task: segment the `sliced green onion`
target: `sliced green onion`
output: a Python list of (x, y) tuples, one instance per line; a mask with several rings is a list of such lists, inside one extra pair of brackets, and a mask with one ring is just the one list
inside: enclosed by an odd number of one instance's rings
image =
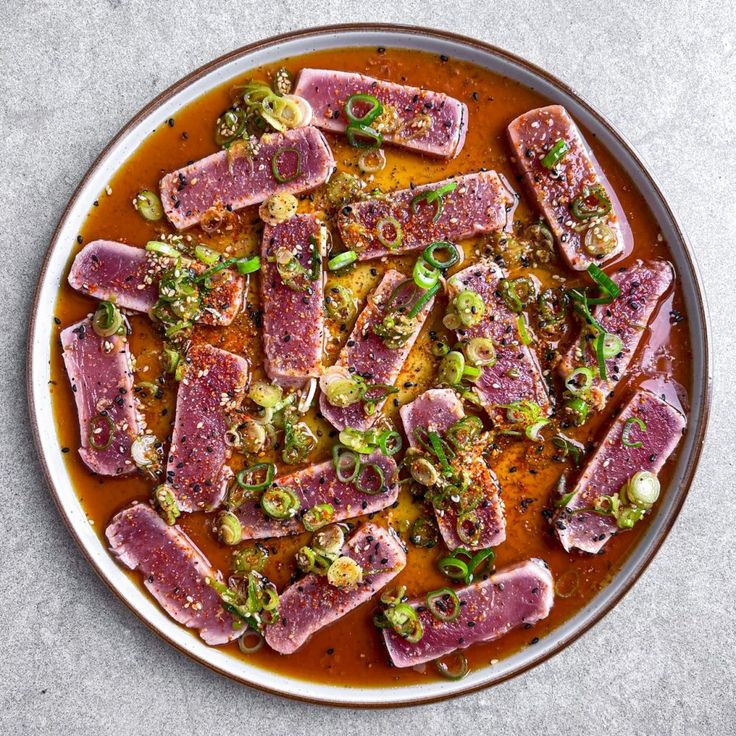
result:
[(336, 271), (344, 268), (357, 261), (358, 257), (354, 251), (346, 251), (335, 256), (328, 261), (328, 268), (332, 271)]
[(467, 659), (461, 652), (456, 652), (435, 660), (435, 667), (438, 673), (443, 677), (449, 680), (456, 681), (463, 679), (469, 673), (469, 667)]
[(386, 156), (383, 150), (379, 148), (380, 149), (368, 149), (361, 154), (358, 160), (358, 165), (362, 172), (370, 174), (375, 173), (384, 169), (386, 164)]
[(639, 471), (631, 478), (626, 486), (626, 495), (629, 501), (634, 504), (643, 509), (648, 509), (652, 507), (657, 500), (660, 494), (660, 483), (658, 477), (654, 474), (648, 471)]
[(518, 330), (521, 343), (526, 346), (530, 345), (533, 341), (533, 339), (527, 325), (525, 317), (523, 314), (519, 314), (516, 319), (517, 325), (517, 330)]
[(618, 236), (615, 230), (610, 226), (601, 222), (596, 222), (586, 231), (583, 243), (586, 251), (592, 255), (598, 257), (603, 257), (612, 253), (616, 248), (618, 244)]
[(595, 343), (595, 349), (597, 360), (600, 379), (604, 381), (607, 380), (606, 355), (605, 354), (605, 342), (607, 333), (601, 332), (597, 337)]
[(439, 383), (451, 386), (458, 384), (462, 379), (465, 366), (465, 360), (463, 354), (457, 351), (450, 351), (442, 360), (439, 367), (438, 376)]
[(171, 245), (163, 242), (154, 240), (146, 242), (145, 250), (166, 257), (177, 259), (181, 258), (181, 252)]
[(219, 514), (216, 523), (216, 533), (218, 538), (223, 544), (231, 546), (239, 543), (242, 538), (242, 528), (238, 517), (230, 511), (224, 511)]
[(246, 110), (241, 107), (229, 109), (218, 118), (215, 129), (215, 141), (218, 146), (227, 148), (233, 142), (242, 136), (247, 123)]
[(248, 395), (257, 405), (267, 409), (275, 407), (283, 399), (283, 391), (279, 386), (273, 385), (261, 380), (254, 383), (251, 387)]
[(413, 271), (413, 279), (417, 286), (422, 289), (428, 289), (438, 283), (441, 272), (437, 269), (429, 265), (423, 258), (419, 258), (415, 263)]
[(541, 419), (533, 424), (526, 427), (525, 432), (526, 437), (531, 440), (537, 442), (543, 441), (543, 438), (540, 434), (541, 429), (550, 423), (550, 419)]
[(611, 333), (606, 333), (603, 338), (603, 344), (602, 351), (604, 359), (613, 359), (621, 353), (623, 349), (623, 343), (620, 337)]
[[(345, 115), (350, 124), (359, 124), (370, 125), (383, 111), (383, 107), (380, 101), (374, 96), (366, 94), (352, 94), (346, 101), (344, 108)], [(368, 105), (368, 110), (362, 115), (356, 115), (355, 106), (363, 106)]]
[(459, 616), (461, 608), (459, 599), (455, 592), (449, 588), (446, 587), (427, 593), (426, 600), (428, 609), (437, 620), (444, 622), (449, 622), (453, 621)]
[[(271, 168), (274, 178), (280, 183), (287, 183), (295, 180), (302, 174), (302, 154), (298, 149), (292, 146), (279, 148), (273, 155), (271, 161)], [(288, 158), (294, 157), (294, 163), (287, 169), (284, 168)]]
[[(571, 207), (572, 214), (575, 219), (582, 222), (597, 217), (602, 217), (611, 212), (612, 204), (603, 186), (599, 184), (594, 184), (590, 186), (584, 186), (582, 193), (573, 200)], [(590, 201), (594, 199), (594, 203)]]
[(353, 484), (357, 490), (368, 495), (378, 495), (386, 491), (385, 476), (382, 468), (375, 463), (369, 463), (361, 466)]
[(567, 313), (567, 296), (564, 291), (553, 289), (545, 289), (539, 296), (537, 300), (537, 305), (540, 317), (545, 324), (556, 325), (564, 321)]
[(259, 544), (255, 544), (240, 549), (233, 552), (231, 566), (234, 572), (243, 573), (248, 573), (253, 571), (262, 572), (268, 560), (268, 554), (265, 548)]
[(637, 449), (642, 447), (643, 445), (642, 441), (631, 441), (630, 436), (634, 425), (638, 426), (639, 430), (645, 434), (647, 430), (647, 424), (639, 417), (631, 417), (625, 421), (622, 433), (622, 444), (626, 447)]
[(544, 167), (551, 170), (565, 157), (570, 150), (570, 147), (565, 139), (558, 139), (542, 159), (541, 162)]
[(423, 486), (430, 487), (436, 484), (440, 477), (439, 473), (436, 468), (428, 458), (421, 455), (412, 459), (409, 463), (408, 467), (412, 478), (418, 483)]
[(480, 337), (472, 338), (465, 348), (465, 355), (468, 362), (475, 366), (482, 367), (495, 365), (497, 358), (495, 348), (493, 342), (490, 338)]
[(335, 372), (334, 374), (327, 373), (323, 377), (321, 385), (327, 400), (331, 405), (342, 408), (345, 408), (361, 401), (363, 397), (365, 389), (365, 382), (358, 376), (351, 374), (342, 375)]
[(206, 265), (214, 265), (220, 258), (220, 254), (219, 252), (201, 244), (195, 245), (194, 253), (195, 257), (201, 262)]
[(481, 374), (481, 370), (479, 367), (468, 365), (467, 362), (463, 370), (463, 378), (472, 382), (477, 381)]
[(572, 421), (576, 426), (580, 426), (585, 423), (590, 408), (587, 402), (583, 398), (577, 397), (565, 403), (565, 407), (571, 415)]
[(469, 569), (467, 564), (454, 556), (450, 556), (444, 558), (439, 561), (438, 566), (439, 570), (447, 577), (454, 580), (463, 580), (469, 575)]
[(358, 454), (351, 449), (341, 445), (335, 445), (332, 450), (333, 464), (336, 474), (337, 479), (343, 483), (351, 483), (356, 479), (361, 467), (361, 461)]
[(403, 241), (403, 229), (400, 222), (394, 217), (390, 216), (386, 216), (377, 221), (375, 228), (376, 232), (376, 238), (382, 245), (390, 250), (397, 250), (401, 245)]
[(108, 301), (101, 301), (98, 306), (92, 319), (92, 324), (94, 332), (100, 336), (105, 337), (109, 337), (114, 335), (119, 332), (124, 325), (124, 320), (121, 312), (114, 304)]
[(305, 513), (302, 519), (302, 523), (307, 531), (313, 532), (333, 522), (335, 515), (334, 507), (328, 503), (322, 503), (314, 506)]
[(260, 270), (261, 264), (259, 255), (246, 258), (236, 258), (235, 264), (238, 272), (242, 275), (250, 274)]
[(260, 504), (263, 510), (269, 517), (280, 520), (288, 519), (294, 517), (298, 512), (301, 507), (301, 502), (294, 492), (290, 489), (284, 487), (272, 486), (265, 491), (261, 497)]
[(163, 207), (160, 199), (156, 193), (150, 190), (143, 190), (136, 195), (133, 201), (134, 208), (138, 211), (141, 216), (148, 221), (158, 221), (164, 216)]
[(373, 447), (372, 441), (373, 437), (370, 431), (364, 431), (349, 427), (347, 427), (339, 432), (339, 440), (345, 446), (361, 454), (366, 454), (370, 453)]
[(467, 289), (458, 293), (454, 298), (452, 304), (462, 325), (466, 327), (471, 327), (476, 325), (481, 322), (486, 310), (485, 304), (479, 294), (471, 290)]
[(536, 288), (532, 279), (528, 277), (521, 277), (513, 279), (502, 279), (499, 283), (499, 290), (503, 299), (511, 311), (519, 313), (523, 310), (524, 306), (534, 299), (536, 295)]
[(416, 643), (421, 640), (423, 633), (423, 628), (417, 612), (413, 607), (406, 603), (399, 602), (394, 605), (387, 608), (384, 614), (392, 629), (399, 635), (411, 643)]
[(356, 315), (357, 311), (354, 297), (352, 292), (347, 288), (341, 285), (336, 285), (329, 288), (325, 301), (326, 309), (329, 317), (345, 322), (351, 321)]
[(457, 182), (450, 182), (439, 187), (435, 190), (426, 190), (416, 195), (411, 201), (410, 206), (412, 213), (417, 214), (418, 206), (421, 202), (425, 202), (429, 205), (436, 204), (436, 211), (433, 217), (433, 222), (437, 222), (442, 214), (444, 203), (444, 197), (448, 194), (455, 190), (457, 186)]
[(389, 457), (394, 455), (401, 450), (403, 443), (401, 436), (397, 431), (391, 430), (386, 430), (377, 437), (378, 446), (383, 454)]
[(166, 524), (170, 526), (174, 525), (181, 512), (179, 508), (173, 491), (169, 485), (165, 484), (161, 484), (153, 490), (153, 499), (155, 506), (159, 509)]
[(432, 344), (431, 350), (432, 354), (436, 357), (442, 357), (446, 355), (450, 350), (448, 344), (442, 341), (437, 341)]
[(330, 566), (327, 572), (327, 580), (329, 584), (342, 589), (352, 588), (359, 584), (363, 578), (363, 571), (359, 564), (352, 558), (345, 556), (340, 556)]
[(367, 148), (371, 149), (380, 147), (383, 142), (383, 135), (379, 132), (369, 126), (364, 124), (356, 123), (348, 126), (346, 130), (346, 135), (351, 146), (358, 148)]
[(411, 530), (410, 540), (415, 546), (423, 548), (433, 548), (439, 542), (439, 532), (436, 521), (432, 518), (428, 516), (422, 516), (415, 520)]
[(111, 417), (105, 413), (100, 413), (90, 419), (88, 425), (88, 445), (98, 452), (107, 449), (112, 443), (116, 434), (116, 429), (115, 424)]
[[(250, 467), (242, 470), (237, 474), (236, 479), (239, 486), (245, 490), (252, 491), (266, 490), (273, 482), (276, 469), (274, 463), (258, 463)], [(266, 472), (263, 480), (256, 483), (246, 483), (246, 479), (252, 481), (255, 475), (262, 472)]]
[[(445, 241), (435, 241), (425, 248), (422, 254), (423, 259), (431, 266), (442, 271), (447, 270), (459, 262), (460, 258), (458, 247), (452, 243)], [(446, 252), (447, 256), (445, 259), (438, 259), (435, 255), (436, 251)]]
[(406, 315), (411, 319), (417, 316), (424, 307), (436, 294), (440, 288), (440, 284), (439, 281), (425, 291), (420, 296)]
[(482, 420), (476, 416), (470, 415), (460, 419), (449, 427), (445, 433), (446, 438), (456, 449), (461, 450), (468, 449), (479, 436), (483, 429)]
[(552, 442), (557, 448), (561, 450), (563, 458), (572, 457), (575, 466), (579, 467), (581, 459), (584, 453), (584, 449), (583, 445), (560, 432), (552, 438)]
[(607, 304), (620, 295), (620, 287), (599, 267), (595, 264), (589, 264), (587, 271), (590, 277), (596, 282), (604, 296), (597, 298), (588, 298), (588, 304)]
[(252, 654), (258, 651), (263, 647), (264, 641), (264, 637), (262, 633), (255, 629), (247, 628), (238, 638), (238, 646), (240, 651), (245, 654)]
[(586, 395), (592, 386), (594, 377), (593, 372), (589, 367), (577, 367), (567, 377), (564, 384), (567, 391), (574, 396), (582, 396)]

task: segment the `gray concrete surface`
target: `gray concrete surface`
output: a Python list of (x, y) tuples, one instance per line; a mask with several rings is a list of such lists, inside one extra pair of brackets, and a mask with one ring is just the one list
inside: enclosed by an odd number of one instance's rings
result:
[[(736, 24), (732, 2), (574, 0), (570, 2), (437, 2), (433, 0), (272, 2), (135, 1), (4, 0), (0, 5), (0, 258), (2, 321), (0, 360), (0, 482), (3, 510), (0, 526), (0, 734), (195, 734), (475, 733), (512, 734), (731, 734), (736, 732), (735, 538), (734, 429), (736, 402), (732, 388), (736, 353), (734, 268), (736, 137)], [(114, 598), (88, 567), (59, 518), (41, 476), (28, 428), (23, 357), (32, 291), (49, 237), (64, 205), (87, 167), (113, 133), (152, 96), (205, 61), (257, 38), (305, 26), (354, 20), (412, 22), (474, 35), (527, 57), (568, 81), (612, 119), (648, 161), (692, 237), (710, 301), (715, 352), (716, 393), (710, 435), (697, 479), (677, 526), (652, 566), (620, 606), (587, 636), (535, 671), (494, 689), (443, 704), (390, 712), (339, 711), (289, 702), (243, 688), (186, 659), (151, 634)]]

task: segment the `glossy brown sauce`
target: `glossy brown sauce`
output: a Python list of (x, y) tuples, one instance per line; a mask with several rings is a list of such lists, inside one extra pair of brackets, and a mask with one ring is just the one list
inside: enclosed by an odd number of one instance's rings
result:
[[(388, 164), (373, 182), (386, 191), (491, 167), (506, 176), (523, 197), (515, 216), (526, 221), (534, 217), (511, 161), (504, 129), (515, 116), (548, 102), (531, 89), (465, 62), (448, 61), (416, 51), (359, 48), (316, 53), (257, 70), (243, 78), (263, 78), (283, 64), (292, 72), (311, 66), (362, 72), (381, 78), (443, 91), (467, 103), (470, 113), (467, 140), (460, 156), (449, 162), (421, 158), (416, 154), (386, 147)], [(559, 588), (551, 615), (530, 630), (516, 629), (497, 642), (475, 646), (466, 651), (471, 669), (484, 667), (540, 639), (580, 610), (610, 580), (646, 529), (647, 521), (611, 540), (600, 555), (565, 554), (542, 514), (560, 475), (571, 466), (551, 461), (549, 443), (540, 449), (526, 441), (510, 444), (491, 462), (502, 486), (506, 508), (507, 540), (495, 550), (497, 568), (537, 555), (548, 562)], [(162, 174), (216, 151), (213, 136), (215, 119), (229, 106), (232, 83), (211, 91), (159, 125), (109, 182), (111, 194), (101, 191), (80, 234), (81, 243), (103, 238), (142, 246), (163, 232), (174, 232), (165, 222), (149, 223), (136, 213), (130, 202), (140, 189), (156, 189)], [(367, 603), (320, 632), (294, 655), (283, 657), (264, 647), (247, 661), (298, 678), (335, 684), (381, 686), (422, 682), (438, 676), (430, 665), (425, 672), (392, 668), (372, 621), (373, 603)], [(57, 338), (52, 351), (52, 390), (60, 445), (69, 449), (66, 459), (82, 505), (101, 538), (112, 515), (135, 499), (146, 500), (154, 483), (140, 476), (106, 479), (91, 476), (77, 454), (79, 425)], [(684, 311), (678, 288), (662, 302), (633, 371), (619, 384), (609, 409), (646, 373), (669, 377), (668, 397), (684, 399), (676, 385), (690, 386), (690, 349), (684, 324), (670, 325), (669, 310)], [(584, 131), (618, 196), (631, 225), (636, 259), (669, 257), (651, 212), (617, 162)], [(259, 308), (257, 276), (250, 279), (247, 308), (229, 328), (197, 328), (194, 337), (249, 357), (255, 378), (261, 377), (260, 339), (251, 314)], [(404, 404), (433, 384), (436, 360), (429, 351), (429, 329), (440, 329), (445, 303), (440, 301), (399, 379), (399, 401)], [(428, 551), (409, 545), (408, 565), (395, 582), (407, 585), (409, 595), (418, 595), (445, 584), (434, 563), (447, 553), (442, 545)], [(158, 329), (145, 317), (133, 316), (131, 346), (138, 363), (138, 382), (154, 380), (160, 373)], [(211, 533), (208, 516), (198, 513), (182, 517), (181, 525), (217, 568), (228, 571), (232, 549), (220, 545)], [(242, 231), (234, 242), (205, 236), (196, 228), (191, 232), (201, 241), (245, 255), (259, 252), (256, 207), (240, 214)], [(293, 553), (310, 538), (306, 535), (267, 542), (272, 553), (266, 572), (281, 588), (293, 571)], [(144, 405), (148, 425), (161, 438), (168, 436), (175, 406), (175, 386), (169, 381), (162, 400), (148, 400)], [(94, 302), (63, 285), (56, 308), (59, 330), (94, 310)], [(372, 260), (346, 276), (328, 280), (348, 284), (361, 299), (377, 283), (388, 264)], [(373, 517), (396, 527), (420, 514), (422, 507), (403, 491), (397, 506)], [(327, 135), (340, 170), (355, 171), (358, 154), (339, 136)], [(323, 440), (310, 459), (315, 462), (327, 457), (332, 441), (328, 425), (312, 417), (312, 425)], [(587, 443), (607, 416), (601, 414), (570, 434)], [(557, 262), (534, 273), (550, 285), (552, 273), (575, 277)], [(347, 337), (349, 329), (335, 334), (327, 347), (328, 363)], [(410, 273), (414, 258), (392, 259), (391, 265)], [(660, 476), (666, 489), (673, 463), (671, 459)], [(616, 264), (625, 265), (635, 259), (629, 250)], [(468, 243), (465, 254), (472, 259), (478, 243)], [(243, 657), (234, 642), (226, 648), (236, 657)], [(306, 212), (314, 205), (306, 197), (299, 206)], [(70, 260), (83, 245), (70, 243)], [(243, 459), (236, 455), (230, 464), (238, 470)], [(386, 412), (397, 420), (397, 410), (391, 405)]]

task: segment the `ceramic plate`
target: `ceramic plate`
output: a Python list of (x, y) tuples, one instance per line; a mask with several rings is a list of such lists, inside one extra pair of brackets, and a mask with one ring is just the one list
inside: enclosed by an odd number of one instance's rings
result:
[[(688, 491), (704, 439), (710, 395), (709, 344), (706, 311), (699, 277), (687, 239), (654, 180), (628, 142), (597, 112), (561, 81), (518, 57), (478, 41), (442, 32), (411, 27), (346, 25), (300, 31), (254, 43), (211, 62), (169, 88), (137, 114), (108, 145), (84, 177), (63, 214), (50, 245), (36, 291), (29, 339), (28, 384), (31, 417), (36, 441), (46, 476), (62, 515), (86, 556), (103, 579), (144, 622), (179, 650), (221, 673), (256, 688), (300, 699), (347, 706), (387, 706), (425, 702), (445, 698), (495, 684), (527, 670), (556, 653), (600, 620), (624, 595), (652, 559), (673, 524)], [(669, 246), (680, 278), (687, 314), (693, 358), (689, 423), (671, 485), (641, 541), (613, 581), (580, 612), (533, 647), (525, 649), (491, 667), (476, 670), (460, 682), (437, 681), (392, 689), (377, 689), (308, 683), (263, 670), (208, 645), (169, 618), (157, 604), (115, 563), (88, 522), (75, 493), (57, 438), (48, 386), (54, 303), (66, 272), (70, 250), (88, 212), (89, 205), (120, 166), (162, 119), (175, 116), (178, 110), (208, 90), (261, 65), (316, 50), (359, 46), (405, 47), (467, 60), (531, 87), (550, 100), (565, 106), (622, 164), (649, 205)]]

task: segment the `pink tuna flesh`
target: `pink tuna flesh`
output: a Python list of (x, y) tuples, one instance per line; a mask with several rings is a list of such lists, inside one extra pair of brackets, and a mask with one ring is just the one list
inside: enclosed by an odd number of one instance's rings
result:
[(77, 408), (81, 440), (80, 457), (94, 473), (111, 476), (127, 474), (136, 469), (130, 454), (133, 441), (143, 431), (143, 423), (138, 411), (137, 402), (133, 392), (134, 377), (129, 346), (126, 338), (119, 336), (101, 337), (93, 330), (91, 318), (87, 318), (63, 330), (61, 336), (64, 363), (71, 385)]
[[(295, 194), (314, 189), (328, 179), (335, 167), (332, 153), (322, 133), (316, 127), (308, 126), (280, 133), (262, 135), (259, 150), (251, 157), (220, 151), (201, 160), (165, 175), (160, 183), (161, 199), (166, 214), (171, 223), (179, 229), (188, 228), (200, 222), (210, 209), (220, 207), (228, 207), (234, 211), (262, 202), (272, 195), (288, 193)], [(274, 172), (274, 168), (278, 174), (284, 181), (279, 181)]]
[[(514, 204), (514, 197), (494, 171), (471, 174), (389, 193), (379, 199), (370, 199), (354, 202), (341, 209), (336, 218), (336, 224), (345, 245), (356, 252), (360, 260), (364, 260), (416, 251), (436, 241), (455, 241), (504, 229), (508, 215)], [(437, 217), (438, 205), (415, 199), (424, 192), (434, 191), (448, 184), (456, 184), (456, 188), (443, 196), (441, 211)]]
[[(559, 538), (566, 551), (576, 548), (591, 553), (598, 553), (609, 539), (620, 531), (614, 518), (580, 510), (593, 508), (598, 497), (614, 495), (638, 471), (647, 471), (657, 474), (678, 444), (686, 427), (686, 419), (676, 408), (647, 390), (640, 389), (627, 402), (598, 445), (574, 487), (572, 496), (557, 514), (554, 523)], [(623, 431), (632, 417), (644, 422), (646, 429), (642, 431), (638, 425), (629, 423), (627, 440), (631, 445), (641, 443), (641, 447), (630, 447), (623, 444)]]
[(242, 626), (236, 626), (232, 616), (223, 609), (218, 595), (204, 579), (211, 578), (222, 582), (221, 576), (183, 531), (176, 527), (168, 526), (148, 504), (135, 503), (116, 515), (106, 529), (106, 535), (112, 552), (123, 565), (142, 574), (145, 587), (171, 617), (184, 626), (198, 630), (200, 636), (207, 644), (216, 645), (227, 643), (237, 637), (242, 631)]
[[(261, 278), (263, 313), (263, 337), (266, 372), (271, 380), (283, 386), (301, 386), (311, 377), (318, 377), (321, 373), (324, 336), (324, 280), (322, 264), (325, 253), (326, 229), (315, 214), (298, 215), (279, 225), (265, 227), (262, 241)], [(295, 290), (283, 282), (273, 258), (277, 251), (285, 249), (291, 252), (308, 272), (312, 273), (315, 246), (318, 254), (317, 279), (310, 281), (307, 290)]]
[[(617, 256), (624, 248), (626, 238), (630, 239), (630, 230), (624, 213), (609, 182), (570, 115), (562, 106), (553, 105), (532, 110), (516, 118), (508, 127), (508, 134), (518, 167), (522, 171), (526, 183), (555, 236), (559, 249), (571, 267), (576, 270), (585, 270), (591, 262), (600, 264)], [(595, 256), (585, 247), (586, 225), (595, 226), (594, 219), (578, 221), (573, 215), (571, 207), (576, 198), (585, 196), (584, 189), (595, 186), (603, 187), (606, 197), (612, 202), (612, 211), (601, 219), (612, 231), (610, 253)], [(546, 154), (562, 139), (570, 149), (552, 169), (545, 167), (542, 162)], [(591, 206), (596, 205), (595, 200), (591, 200)]]
[(415, 600), (410, 604), (418, 611), (424, 634), (417, 643), (411, 643), (390, 629), (383, 629), (383, 635), (392, 663), (397, 667), (410, 667), (434, 660), (455, 651), (464, 649), (474, 644), (499, 639), (513, 629), (525, 625), (532, 625), (548, 616), (554, 602), (553, 580), (550, 571), (542, 560), (533, 558), (500, 570), (488, 579), (455, 591), (461, 603), (459, 616), (453, 621), (443, 623), (428, 610), (425, 598)]
[[(113, 241), (98, 240), (91, 242), (76, 255), (67, 280), (73, 288), (98, 299), (110, 301), (122, 308), (147, 313), (154, 307), (158, 299), (158, 285), (162, 273), (174, 265), (173, 259), (161, 256), (140, 248)], [(231, 269), (225, 269), (212, 277), (213, 288), (203, 294), (203, 310), (197, 321), (203, 325), (230, 325), (241, 309), (244, 291), (244, 278)], [(191, 260), (187, 265), (199, 274), (207, 269), (204, 265)]]
[(362, 515), (374, 513), (388, 507), (396, 501), (398, 495), (397, 468), (395, 461), (379, 452), (361, 458), (364, 464), (377, 464), (384, 473), (385, 485), (383, 492), (374, 495), (360, 492), (352, 482), (343, 482), (338, 480), (334, 466), (331, 460), (276, 479), (274, 485), (292, 490), (301, 503), (300, 512), (295, 518), (284, 520), (273, 519), (264, 513), (259, 502), (247, 501), (236, 512), (241, 523), (243, 539), (259, 539), (297, 534), (305, 531), (302, 519), (305, 513), (318, 504), (330, 504), (334, 511), (333, 521), (338, 522)]
[(620, 295), (609, 304), (597, 305), (593, 311), (593, 316), (608, 333), (618, 336), (622, 343), (622, 349), (617, 355), (606, 361), (606, 380), (601, 379), (596, 354), (596, 335), (590, 330), (582, 330), (560, 362), (558, 369), (564, 380), (577, 367), (586, 366), (594, 371), (592, 390), (596, 406), (602, 409), (619, 380), (625, 375), (646, 332), (647, 326), (658, 304), (673, 282), (673, 271), (669, 262), (657, 261), (646, 263), (637, 261), (634, 265), (611, 274), (612, 279), (620, 288)]
[(502, 269), (491, 261), (482, 261), (455, 274), (448, 280), (448, 294), (450, 301), (463, 290), (473, 291), (481, 297), (485, 305), (484, 318), (475, 326), (460, 329), (456, 332), (460, 339), (489, 338), (494, 342), (497, 360), (494, 365), (484, 367), (473, 389), (494, 421), (499, 418), (498, 407), (518, 401), (530, 401), (537, 404), (545, 416), (551, 413), (551, 404), (537, 356), (530, 348), (522, 343), (518, 331), (517, 314), (511, 311), (498, 290), (499, 282), (504, 276)]
[(406, 554), (401, 541), (391, 532), (371, 523), (365, 523), (356, 530), (342, 550), (342, 554), (355, 560), (363, 571), (362, 581), (352, 588), (338, 588), (328, 583), (326, 577), (311, 573), (294, 583), (281, 594), (279, 608), (280, 620), (266, 628), (265, 639), (269, 646), (281, 654), (291, 654), (300, 648), (311, 635), (355, 609), (388, 584), (406, 565)]
[(248, 365), (245, 359), (232, 353), (207, 345), (196, 345), (188, 352), (186, 372), (179, 385), (173, 434), (167, 467), (167, 483), (171, 486), (179, 508), (184, 511), (212, 510), (218, 506), (224, 498), (232, 471), (225, 463), (231, 453), (225, 442), (225, 434), (229, 427), (229, 416), (241, 405), (248, 377)]
[[(359, 316), (348, 341), (339, 356), (336, 365), (352, 369), (369, 384), (393, 385), (398, 377), (405, 362), (434, 303), (433, 298), (419, 310), (415, 328), (410, 338), (401, 348), (388, 348), (374, 332), (374, 327), (382, 321), (388, 312), (388, 301), (394, 291), (407, 278), (396, 270), (388, 270), (374, 292), (370, 295), (366, 306)], [(379, 417), (383, 401), (377, 404), (375, 413), (370, 416), (366, 414), (361, 401), (346, 407), (336, 407), (329, 403), (324, 393), (320, 397), (320, 410), (325, 419), (339, 430), (349, 427), (363, 430), (369, 428)], [(418, 287), (410, 286), (402, 289), (390, 308), (412, 305), (422, 295)]]
[[(440, 158), (452, 158), (458, 155), (463, 146), (467, 129), (468, 112), (466, 104), (445, 94), (380, 80), (356, 73), (307, 68), (300, 72), (294, 93), (308, 101), (313, 109), (312, 123), (318, 127), (331, 132), (344, 132), (348, 124), (344, 109), (349, 96), (356, 94), (368, 94), (378, 99), (384, 108), (384, 114), (371, 126), (383, 134), (384, 140), (392, 144)], [(365, 113), (360, 109), (355, 109), (356, 118)], [(391, 122), (388, 126), (381, 123), (384, 118)]]

